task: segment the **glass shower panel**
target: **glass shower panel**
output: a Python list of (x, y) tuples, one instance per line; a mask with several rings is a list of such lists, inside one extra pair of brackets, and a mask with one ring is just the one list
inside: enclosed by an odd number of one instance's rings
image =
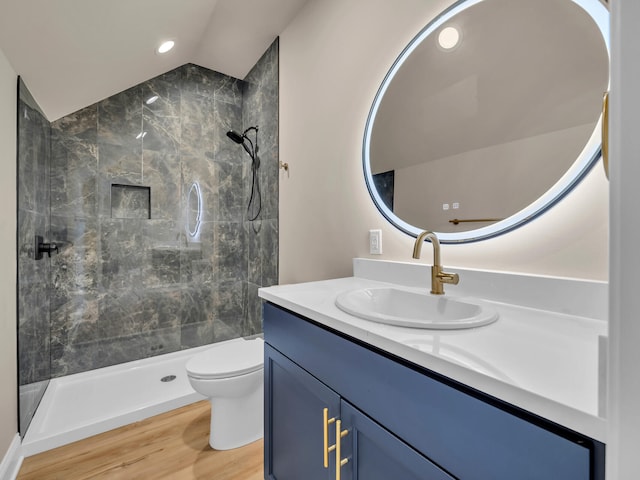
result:
[(29, 92), (23, 81), (18, 79), (18, 152), (17, 161), (18, 245), (17, 250), (18, 274), (18, 361), (19, 401), (19, 435), (24, 436), (51, 377), (50, 344), (50, 281), (51, 265), (50, 256), (54, 246), (50, 242), (50, 179), (51, 133), (50, 124)]

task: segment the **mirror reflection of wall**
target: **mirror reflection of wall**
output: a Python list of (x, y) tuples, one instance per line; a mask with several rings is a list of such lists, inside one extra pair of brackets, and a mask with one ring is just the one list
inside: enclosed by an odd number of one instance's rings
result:
[[(402, 64), (386, 89), (372, 123), (370, 142), (370, 175), (393, 172), (393, 213), (403, 221), (418, 228), (444, 232), (465, 232), (485, 226), (492, 222), (450, 223), (454, 219), (504, 219), (527, 207), (548, 191), (574, 164), (599, 125), (602, 95), (608, 89), (608, 51), (601, 30), (589, 13), (572, 0), (487, 0), (471, 5), (440, 25), (417, 46)], [(453, 26), (458, 32), (457, 44), (441, 46), (438, 35)], [(605, 14), (607, 10), (596, 0), (587, 0), (580, 3), (596, 3)], [(389, 190), (377, 189), (381, 197)]]

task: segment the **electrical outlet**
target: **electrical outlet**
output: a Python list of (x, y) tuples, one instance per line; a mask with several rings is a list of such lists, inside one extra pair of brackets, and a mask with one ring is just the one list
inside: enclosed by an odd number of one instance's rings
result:
[(458, 209), (460, 208), (460, 204), (458, 202), (454, 202), (452, 205), (453, 210), (454, 209)]
[(369, 231), (369, 246), (370, 254), (382, 254), (382, 231), (379, 229), (374, 229)]

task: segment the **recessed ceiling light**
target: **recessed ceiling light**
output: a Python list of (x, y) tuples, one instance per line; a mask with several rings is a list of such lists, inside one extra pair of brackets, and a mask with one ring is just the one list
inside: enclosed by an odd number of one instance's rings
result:
[(459, 44), (460, 40), (460, 32), (455, 27), (446, 27), (439, 32), (438, 39), (439, 45), (446, 50), (451, 50)]
[(163, 54), (161, 53), (165, 53), (169, 51), (174, 47), (175, 43), (175, 42), (171, 40), (163, 42), (159, 47), (158, 46), (157, 52)]

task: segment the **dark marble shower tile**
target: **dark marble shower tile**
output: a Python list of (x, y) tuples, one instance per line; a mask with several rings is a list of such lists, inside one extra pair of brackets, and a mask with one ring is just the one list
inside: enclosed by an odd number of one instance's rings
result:
[(35, 235), (42, 236), (44, 241), (48, 240), (50, 236), (50, 228), (47, 215), (32, 211), (26, 211), (19, 207), (18, 213), (17, 265), (19, 282), (33, 283), (35, 282), (46, 283), (46, 275), (48, 275), (48, 262), (41, 260), (35, 260), (36, 252), (36, 246)]
[(242, 100), (242, 80), (236, 79), (214, 71), (193, 64), (183, 65), (184, 91), (211, 98), (216, 97), (228, 103), (235, 103), (241, 106)]
[(211, 284), (204, 284), (200, 285), (190, 285), (182, 288), (182, 301), (180, 319), (182, 325), (194, 324), (211, 323), (215, 315), (213, 307), (213, 296)]
[(259, 286), (268, 286), (277, 285), (279, 272), (278, 265), (279, 241), (278, 220), (268, 220), (264, 222), (261, 238), (261, 254), (260, 254), (262, 265), (262, 278)]
[(142, 139), (143, 150), (153, 150), (177, 155), (180, 151), (181, 124), (181, 120), (179, 116), (173, 117), (159, 115), (158, 113), (145, 108), (143, 116), (143, 129), (144, 135)]
[[(260, 158), (260, 184), (263, 197), (263, 207), (262, 218), (267, 219), (274, 219), (278, 217), (278, 209), (279, 187), (280, 172), (278, 151), (279, 151), (277, 131), (272, 131), (274, 127), (273, 123), (263, 123), (264, 127), (261, 131), (262, 148)], [(277, 130), (277, 119), (275, 126)]]
[(58, 135), (58, 139), (64, 141), (69, 141), (86, 145), (97, 145), (98, 104), (96, 103), (59, 119), (55, 121), (51, 124), (53, 133)]
[(215, 138), (214, 137), (216, 126), (214, 110), (215, 106), (213, 98), (206, 97), (188, 92), (182, 92), (182, 124), (180, 150), (181, 154), (204, 158), (213, 159), (213, 154)]
[(96, 177), (57, 174), (51, 176), (52, 213), (59, 215), (76, 215), (82, 218), (90, 218), (95, 216), (97, 212), (97, 198), (96, 194), (97, 186)]
[(96, 215), (97, 210), (96, 181), (98, 169), (97, 128), (97, 106), (94, 105), (58, 120), (52, 124), (52, 150), (51, 193), (52, 197), (51, 208), (53, 214), (72, 215), (83, 217), (91, 217)]
[(229, 324), (241, 324), (245, 314), (247, 294), (246, 282), (234, 280), (216, 283), (212, 285), (212, 310), (214, 315), (214, 319), (223, 321)]
[(246, 279), (247, 264), (246, 257), (246, 245), (244, 236), (242, 223), (228, 222), (218, 222), (214, 224), (214, 243), (212, 257), (215, 277), (218, 282), (243, 281)]
[(51, 237), (53, 241), (61, 244), (59, 254), (53, 258), (57, 259), (64, 255), (68, 250), (81, 249), (88, 249), (93, 251), (94, 255), (98, 248), (97, 235), (98, 221), (96, 217), (90, 218), (86, 218), (74, 216), (60, 215), (53, 214), (51, 217)]
[(182, 68), (178, 68), (153, 78), (141, 84), (141, 88), (143, 103), (143, 108), (151, 114), (163, 117), (181, 117), (181, 92)]
[(131, 288), (135, 286), (144, 284), (150, 269), (148, 257), (149, 253), (149, 243), (144, 231), (144, 220), (134, 219), (107, 219), (102, 219), (100, 235), (101, 255), (99, 260), (100, 264), (99, 270), (101, 283), (98, 287), (103, 291), (114, 289)]
[[(214, 148), (214, 160), (236, 163), (245, 163), (250, 161), (250, 158), (242, 146), (235, 143), (226, 135), (228, 131), (233, 130), (241, 134), (247, 126), (243, 126), (243, 111), (241, 106), (224, 102), (216, 98), (214, 102), (214, 130), (213, 134)], [(253, 134), (250, 141), (254, 141)]]
[(114, 145), (106, 143), (99, 143), (99, 173), (101, 178), (116, 179), (130, 179), (135, 182), (141, 181), (143, 164), (142, 159), (142, 142), (132, 146), (128, 145)]
[(215, 214), (215, 196), (217, 192), (217, 186), (215, 182), (215, 169), (214, 162), (205, 158), (186, 155), (182, 155), (180, 160), (182, 179), (182, 204), (185, 210), (188, 200), (188, 195), (192, 191), (192, 187), (196, 184), (201, 196), (202, 204), (202, 211), (200, 217), (202, 222), (212, 221)]
[(88, 294), (83, 290), (72, 291), (58, 290), (54, 288), (51, 303), (51, 340), (53, 348), (62, 345), (66, 345), (90, 342), (100, 340), (99, 319), (99, 303), (97, 294)]
[(180, 329), (176, 327), (163, 329), (155, 331), (80, 344), (61, 346), (56, 347), (52, 354), (54, 370), (54, 376), (62, 376), (118, 364), (180, 350)]
[(243, 165), (234, 162), (216, 161), (214, 171), (214, 182), (215, 184), (212, 205), (213, 212), (211, 218), (215, 221), (240, 222), (245, 214), (247, 206), (247, 199), (244, 192), (244, 170)]
[(213, 323), (214, 335), (214, 342), (219, 342), (232, 339), (237, 338), (242, 336), (242, 324), (241, 320), (237, 321), (233, 319), (225, 320), (219, 319), (215, 319)]
[(174, 289), (162, 288), (158, 289), (141, 289), (111, 290), (99, 299), (99, 312), (100, 318), (99, 322), (100, 338), (104, 340), (151, 332), (162, 329), (179, 326), (180, 322), (181, 298), (181, 291)]
[(214, 342), (214, 325), (213, 321), (205, 321), (203, 322), (186, 324), (181, 326), (181, 348), (184, 349), (197, 347), (210, 344)]
[(276, 220), (259, 220), (252, 222), (244, 222), (245, 232), (248, 249), (248, 281), (260, 286), (268, 286), (277, 284), (278, 278), (278, 225)]
[(20, 114), (18, 116), (18, 163), (17, 167), (18, 179), (18, 201), (22, 208), (35, 211), (43, 211), (49, 208), (49, 187), (50, 149), (51, 130), (48, 121), (36, 110), (19, 101)]
[(247, 281), (252, 283), (259, 284), (261, 283), (262, 275), (262, 258), (261, 239), (264, 221), (258, 220), (252, 222), (246, 221), (243, 223), (245, 232), (245, 236), (247, 248), (247, 260), (248, 266), (247, 277)]
[(243, 323), (242, 335), (246, 336), (254, 335), (263, 332), (262, 323), (262, 300), (258, 297), (258, 291), (259, 285), (248, 283), (247, 288), (247, 310), (245, 320)]
[(166, 247), (152, 247), (151, 252), (151, 276), (156, 278), (151, 281), (146, 282), (147, 285), (176, 285), (180, 283), (180, 263), (181, 253), (178, 248)]
[[(53, 203), (61, 205), (52, 232), (61, 238), (72, 239), (73, 246), (52, 261), (54, 285), (51, 356), (55, 375), (73, 373), (262, 331), (257, 287), (277, 281), (277, 80), (277, 50), (272, 46), (248, 76), (248, 84), (194, 65), (186, 65), (57, 122), (54, 131), (55, 158)], [(227, 130), (260, 125), (260, 181), (263, 194), (264, 209), (261, 222), (243, 223), (250, 186), (250, 159), (242, 148), (225, 137)], [(151, 187), (151, 220), (120, 220), (111, 218), (111, 187), (113, 183)], [(203, 194), (199, 230), (192, 228), (197, 215), (189, 210), (189, 193), (195, 181)], [(153, 104), (142, 103), (153, 94), (159, 97)], [(29, 265), (35, 277), (39, 265)], [(134, 138), (147, 130), (144, 140)]]
[[(181, 248), (180, 259), (180, 281), (183, 285), (192, 284), (199, 285), (211, 283), (214, 279), (213, 266), (210, 258), (211, 240), (207, 241), (208, 247), (203, 246), (205, 242), (196, 244), (192, 243), (187, 247)], [(210, 224), (206, 224), (201, 231), (201, 239), (204, 232), (209, 231)]]
[(97, 104), (98, 118), (98, 126), (97, 135), (99, 145), (107, 144), (131, 147), (132, 149), (137, 148), (142, 144), (142, 129), (143, 125), (142, 118), (142, 88), (138, 85), (101, 101)]
[(176, 220), (180, 218), (182, 213), (181, 204), (181, 199), (182, 191), (180, 163), (178, 155), (158, 151), (143, 150), (143, 182), (151, 188), (151, 218), (156, 219), (165, 219)]
[(41, 281), (32, 283), (24, 283), (19, 284), (18, 307), (18, 353), (20, 369), (19, 376), (20, 384), (27, 384), (43, 380), (46, 376), (48, 371), (49, 325), (49, 304), (50, 292), (45, 282)]
[(183, 90), (181, 94), (181, 107), (182, 121), (186, 124), (197, 124), (210, 129), (214, 127), (215, 123), (215, 101), (213, 96), (206, 96), (187, 90)]
[[(259, 153), (260, 161), (259, 181), (262, 194), (262, 210), (260, 218), (265, 219), (277, 218), (278, 212), (278, 187), (280, 172), (279, 166), (278, 117), (278, 44), (276, 40), (271, 46), (246, 77), (244, 87), (243, 119), (246, 125), (259, 125), (260, 129), (259, 139), (260, 147)], [(247, 178), (249, 186), (251, 181)]]

